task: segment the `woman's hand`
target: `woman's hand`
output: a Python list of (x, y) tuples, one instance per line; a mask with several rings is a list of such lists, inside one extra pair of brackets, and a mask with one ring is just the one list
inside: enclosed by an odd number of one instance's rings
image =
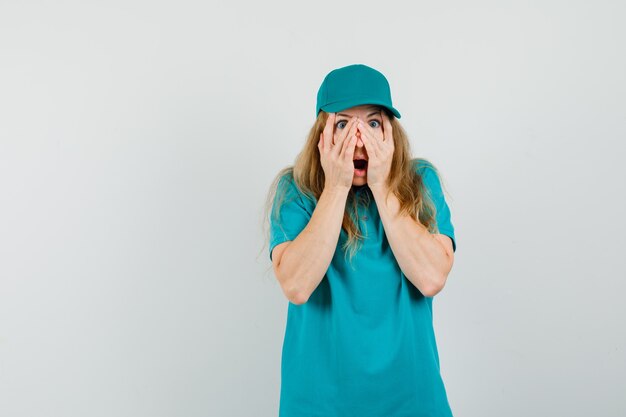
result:
[(357, 126), (360, 133), (360, 137), (364, 144), (368, 155), (367, 174), (367, 183), (370, 189), (379, 188), (386, 188), (394, 153), (394, 144), (391, 124), (387, 115), (382, 109), (381, 116), (383, 121), (382, 128), (382, 134), (364, 122), (358, 121)]
[(334, 130), (336, 117), (336, 113), (330, 113), (327, 119), (325, 127), (323, 131), (320, 135), (320, 139), (318, 146), (320, 153), (321, 164), (325, 175), (325, 187), (339, 187), (348, 189), (352, 186), (354, 174), (354, 167), (353, 158), (356, 142), (357, 118), (353, 117), (346, 125), (343, 129), (335, 134)]

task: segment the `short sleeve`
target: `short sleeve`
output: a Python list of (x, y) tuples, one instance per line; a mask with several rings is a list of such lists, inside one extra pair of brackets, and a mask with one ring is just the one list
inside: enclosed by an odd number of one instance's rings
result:
[[(294, 240), (309, 222), (311, 215), (304, 204), (303, 199), (294, 182), (293, 178), (286, 176), (282, 176), (279, 180), (275, 197), (272, 206), (270, 217), (270, 239), (269, 256), (272, 261), (272, 251), (277, 245), (286, 241)], [(279, 202), (281, 203), (278, 209)]]
[(439, 233), (449, 236), (452, 240), (453, 248), (454, 253), (456, 250), (456, 241), (454, 231), (454, 227), (452, 223), (450, 210), (446, 201), (445, 200), (440, 180), (435, 170), (430, 167), (425, 167), (422, 172), (422, 177), (424, 184), (429, 191), (436, 209), (436, 217)]

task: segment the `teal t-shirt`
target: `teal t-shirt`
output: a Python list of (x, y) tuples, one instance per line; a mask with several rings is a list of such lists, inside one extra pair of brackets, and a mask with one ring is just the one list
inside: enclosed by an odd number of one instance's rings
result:
[[(439, 359), (433, 326), (432, 297), (426, 297), (403, 275), (388, 242), (372, 195), (368, 207), (359, 207), (359, 220), (362, 232), (367, 236), (353, 260), (354, 271), (348, 263), (340, 246), (347, 240), (347, 233), (342, 228), (336, 251), (325, 275), (306, 303), (299, 305), (288, 302), (287, 320), (282, 352), (279, 417), (452, 417), (440, 370)], [(287, 195), (281, 210), (281, 224), (270, 220), (270, 260), (272, 248), (283, 242), (295, 239), (311, 218), (316, 203), (308, 199), (297, 190), (292, 178), (282, 177), (278, 187), (286, 187)], [(434, 201), (439, 232), (450, 237), (456, 252), (454, 230), (448, 206), (444, 198), (440, 182), (434, 170), (424, 163), (417, 162), (416, 167)], [(356, 193), (372, 193), (367, 186), (359, 187)]]

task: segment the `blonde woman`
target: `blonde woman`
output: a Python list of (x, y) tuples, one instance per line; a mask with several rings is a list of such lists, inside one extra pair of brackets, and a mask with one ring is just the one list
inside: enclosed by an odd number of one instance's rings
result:
[(276, 276), (289, 303), (281, 366), (280, 417), (385, 417), (452, 416), (441, 374), (432, 318), (432, 299), (443, 289), (453, 264), (456, 242), (449, 208), (444, 198), (438, 171), (426, 159), (412, 158), (407, 135), (397, 120), (402, 116), (393, 106), (388, 81), (382, 73), (366, 65), (355, 64), (333, 70), (324, 79), (317, 96), (316, 120), (294, 165), (281, 170), (273, 182), (266, 209), (270, 211), (269, 254)]

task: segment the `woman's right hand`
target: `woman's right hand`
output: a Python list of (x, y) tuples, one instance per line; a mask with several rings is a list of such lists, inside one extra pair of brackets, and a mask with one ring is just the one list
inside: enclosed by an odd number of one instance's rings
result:
[(353, 157), (356, 144), (357, 117), (353, 117), (336, 135), (334, 131), (336, 117), (336, 113), (330, 113), (327, 119), (325, 127), (322, 133), (320, 133), (320, 140), (318, 146), (320, 153), (321, 164), (325, 175), (325, 188), (330, 187), (339, 187), (348, 189), (352, 186), (354, 175), (354, 168)]

